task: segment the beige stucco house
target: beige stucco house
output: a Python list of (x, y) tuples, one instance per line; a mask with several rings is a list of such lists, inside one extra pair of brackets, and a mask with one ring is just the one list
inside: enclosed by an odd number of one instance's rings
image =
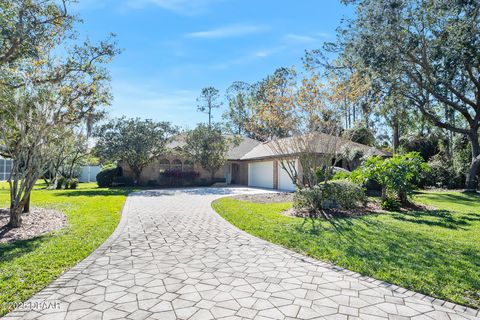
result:
[[(215, 178), (229, 185), (242, 185), (252, 187), (275, 189), (287, 191), (295, 191), (295, 185), (289, 175), (279, 163), (284, 159), (290, 159), (297, 168), (298, 178), (302, 180), (302, 170), (298, 159), (298, 137), (286, 138), (263, 143), (243, 136), (238, 143), (232, 145), (226, 156), (227, 160), (223, 168), (215, 172)], [(183, 136), (176, 136), (167, 146), (169, 152), (143, 170), (140, 180), (140, 184), (155, 184), (161, 182), (163, 172), (170, 170), (189, 172), (195, 171), (200, 175), (197, 179), (207, 181), (210, 174), (199, 165), (181, 156), (181, 152), (176, 151), (185, 144)], [(336, 152), (341, 148), (356, 148), (366, 154), (388, 156), (388, 154), (378, 149), (322, 133), (316, 133), (307, 139), (311, 146), (311, 150), (320, 156), (329, 152)], [(124, 175), (134, 177), (130, 169), (126, 166), (122, 166)], [(344, 165), (339, 161), (339, 166)], [(334, 149), (331, 148), (334, 142)]]

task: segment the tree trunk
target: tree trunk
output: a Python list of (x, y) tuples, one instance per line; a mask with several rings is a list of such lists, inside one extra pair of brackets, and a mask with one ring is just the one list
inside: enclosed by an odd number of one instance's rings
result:
[(479, 171), (480, 165), (480, 146), (478, 134), (475, 130), (469, 136), (471, 144), (472, 154), (472, 159), (469, 170), (466, 176), (465, 188), (469, 191), (476, 191), (477, 187), (477, 175)]
[(140, 185), (141, 170), (134, 170), (135, 180), (135, 185)]
[(17, 207), (13, 206), (11, 206), (10, 211), (10, 219), (8, 225), (9, 226), (13, 228), (17, 228), (21, 226), (22, 222), (22, 212), (24, 208), (24, 206), (23, 202), (20, 202), (20, 203)]
[(400, 201), (402, 205), (407, 205), (408, 203), (408, 199), (407, 194), (404, 190), (400, 190), (399, 195)]
[(210, 173), (210, 179), (212, 184), (214, 183), (215, 175), (215, 170), (211, 170)]
[(23, 213), (29, 213), (30, 211), (30, 196), (29, 194), (25, 201), (25, 204), (23, 209)]
[(382, 201), (386, 200), (387, 198), (387, 191), (386, 187), (382, 185), (381, 192), (381, 197)]
[(395, 118), (393, 122), (393, 151), (396, 152), (397, 152), (400, 144), (400, 133), (398, 120), (395, 116)]

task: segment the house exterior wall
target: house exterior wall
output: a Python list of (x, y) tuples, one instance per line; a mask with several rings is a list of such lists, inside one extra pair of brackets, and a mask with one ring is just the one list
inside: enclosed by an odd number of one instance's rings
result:
[[(141, 174), (139, 183), (142, 185), (145, 185), (151, 182), (159, 183), (161, 176), (161, 172), (168, 170), (161, 162), (163, 160), (168, 160), (170, 164), (169, 167), (171, 169), (179, 169), (185, 171), (192, 171), (192, 168), (186, 168), (186, 161), (188, 160), (177, 155), (172, 154), (170, 155), (166, 155), (161, 157), (156, 161), (150, 164), (144, 168)], [(210, 173), (197, 164), (193, 164), (193, 171), (199, 173), (199, 179), (210, 179)], [(127, 164), (123, 164), (119, 165), (123, 168), (123, 175), (128, 177), (135, 178), (135, 176), (133, 172)], [(223, 167), (215, 173), (214, 179), (221, 179), (225, 178), (225, 168)], [(181, 165), (181, 169), (174, 166), (174, 161), (180, 161)]]
[[(231, 184), (247, 186), (249, 184), (248, 177), (248, 165), (254, 163), (258, 162), (273, 161), (273, 169), (270, 173), (273, 177), (273, 189), (279, 189), (279, 177), (280, 159), (270, 158), (268, 159), (240, 160), (230, 160), (226, 162), (225, 166), (218, 170), (215, 174), (215, 179), (225, 179), (228, 166), (231, 166), (232, 174)], [(167, 160), (170, 164), (170, 169), (175, 169), (173, 164), (175, 160), (180, 161), (180, 162), (184, 171), (191, 171), (191, 169), (185, 170), (185, 166), (187, 159), (175, 154), (169, 154), (159, 158), (158, 160), (143, 169), (139, 183), (145, 185), (151, 182), (160, 183), (161, 172), (165, 170), (165, 168), (161, 163), (162, 160)], [(199, 179), (204, 179), (208, 181), (210, 178), (210, 174), (198, 164), (193, 164), (193, 171), (198, 172), (200, 176)], [(300, 161), (296, 162), (297, 167), (298, 181), (303, 181), (303, 171)], [(122, 165), (124, 176), (126, 176), (134, 178), (134, 175), (128, 165)], [(321, 163), (320, 156), (318, 160), (319, 166)], [(341, 167), (345, 167), (343, 162)]]

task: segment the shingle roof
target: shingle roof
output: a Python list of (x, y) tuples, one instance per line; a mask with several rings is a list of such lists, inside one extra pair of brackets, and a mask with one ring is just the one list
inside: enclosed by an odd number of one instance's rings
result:
[[(294, 136), (264, 143), (247, 137), (241, 137), (238, 145), (232, 143), (232, 147), (227, 153), (227, 160), (250, 160), (296, 155), (299, 149), (295, 147), (295, 140), (302, 136)], [(313, 133), (312, 139), (308, 139), (314, 144), (312, 149), (319, 154), (331, 152), (332, 146), (336, 144), (337, 152), (344, 146), (359, 149), (365, 153), (373, 155), (390, 156), (390, 153), (375, 148), (323, 133)], [(172, 138), (166, 147), (171, 149), (182, 148), (185, 144), (185, 134), (181, 134)], [(229, 138), (233, 138), (236, 136), (230, 135), (225, 136)]]
[(379, 149), (330, 135), (322, 133), (314, 133), (307, 139), (304, 138), (307, 136), (297, 136), (280, 139), (259, 144), (241, 158), (241, 160), (248, 160), (269, 158), (283, 156), (289, 156), (297, 154), (300, 149), (297, 147), (300, 139), (305, 139), (302, 141), (308, 141), (312, 144), (311, 149), (320, 154), (332, 153), (332, 148), (335, 147), (337, 153), (343, 146), (359, 149), (364, 152), (372, 155), (389, 156), (390, 154)]
[[(232, 143), (232, 145), (226, 156), (228, 160), (237, 160), (241, 159), (244, 155), (260, 144), (261, 142), (250, 138), (244, 137), (240, 137), (240, 140), (235, 143)], [(166, 147), (170, 149), (174, 149), (183, 147), (186, 143), (185, 140), (186, 134), (181, 134), (172, 138)], [(233, 138), (236, 136), (230, 135), (224, 135), (228, 138)]]

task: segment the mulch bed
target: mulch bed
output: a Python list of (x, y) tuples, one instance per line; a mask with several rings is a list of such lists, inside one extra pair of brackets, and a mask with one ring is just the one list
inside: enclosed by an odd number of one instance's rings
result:
[[(325, 219), (336, 218), (355, 217), (376, 214), (381, 214), (389, 212), (382, 209), (378, 201), (369, 201), (366, 205), (352, 210), (330, 209), (326, 209), (322, 212), (314, 213), (310, 213), (291, 208), (283, 212), (284, 215), (296, 217), (300, 217), (327, 218)], [(239, 200), (262, 204), (292, 202), (294, 193), (285, 193), (269, 193), (261, 194), (241, 195), (235, 196), (232, 198)], [(400, 212), (423, 211), (431, 211), (436, 209), (433, 207), (420, 204), (415, 204), (411, 203), (406, 206), (400, 208)]]
[(5, 209), (0, 209), (0, 243), (7, 243), (19, 240), (25, 240), (37, 237), (53, 231), (62, 229), (68, 225), (67, 217), (62, 212), (55, 210), (40, 208), (31, 208), (30, 213), (26, 213), (22, 215), (22, 226), (18, 228), (11, 228), (7, 226), (9, 219), (9, 211)]
[(270, 193), (260, 194), (242, 195), (234, 196), (233, 198), (238, 200), (251, 202), (256, 203), (264, 204), (273, 203), (279, 203), (292, 202), (293, 200), (293, 195), (295, 194), (291, 193), (284, 192), (282, 193)]
[(369, 201), (366, 205), (353, 209), (349, 210), (335, 209), (324, 209), (323, 212), (311, 213), (293, 208), (291, 208), (283, 212), (284, 215), (296, 217), (323, 218), (325, 219), (338, 218), (342, 218), (363, 216), (367, 215), (376, 214), (386, 213), (388, 211), (381, 209), (380, 204), (376, 202)]

